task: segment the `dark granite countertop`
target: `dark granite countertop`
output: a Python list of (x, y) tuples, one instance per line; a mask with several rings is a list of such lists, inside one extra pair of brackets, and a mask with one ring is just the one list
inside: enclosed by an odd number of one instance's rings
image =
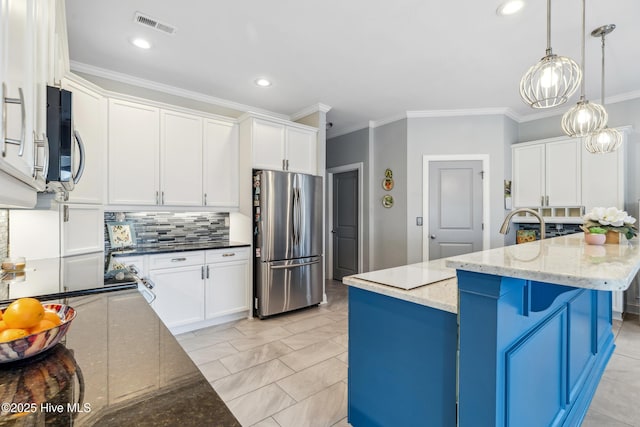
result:
[(62, 343), (47, 352), (24, 361), (0, 365), (0, 425), (24, 426), (31, 425), (62, 426), (123, 426), (127, 425), (146, 426), (241, 426), (176, 340), (137, 291), (120, 292), (72, 298), (61, 301), (74, 307), (78, 314)]
[(152, 246), (137, 247), (120, 250), (113, 250), (108, 253), (113, 257), (124, 256), (145, 255), (176, 252), (193, 251), (215, 249), (224, 249), (244, 247), (249, 247), (251, 244), (229, 241), (224, 242), (207, 242), (199, 243), (177, 244), (165, 244), (159, 243)]

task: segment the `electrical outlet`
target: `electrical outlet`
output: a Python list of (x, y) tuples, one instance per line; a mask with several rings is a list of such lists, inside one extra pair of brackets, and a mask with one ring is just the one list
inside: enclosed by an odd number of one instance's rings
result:
[(418, 226), (422, 226), (423, 224), (423, 217), (416, 217), (416, 225)]

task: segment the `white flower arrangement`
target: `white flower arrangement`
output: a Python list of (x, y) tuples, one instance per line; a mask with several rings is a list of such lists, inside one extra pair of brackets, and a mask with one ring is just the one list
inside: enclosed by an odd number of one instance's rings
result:
[(580, 227), (586, 232), (598, 234), (603, 234), (609, 231), (617, 232), (623, 234), (627, 239), (631, 239), (639, 233), (635, 225), (636, 219), (631, 216), (626, 212), (613, 207), (606, 208), (602, 207), (595, 207), (590, 212), (583, 216), (584, 224)]

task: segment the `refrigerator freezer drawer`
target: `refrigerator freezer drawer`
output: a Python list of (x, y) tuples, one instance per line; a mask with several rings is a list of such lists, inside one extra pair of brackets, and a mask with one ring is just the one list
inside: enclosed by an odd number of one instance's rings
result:
[(260, 318), (317, 304), (322, 301), (322, 256), (270, 262), (258, 262), (256, 274), (256, 295), (258, 299), (257, 314)]

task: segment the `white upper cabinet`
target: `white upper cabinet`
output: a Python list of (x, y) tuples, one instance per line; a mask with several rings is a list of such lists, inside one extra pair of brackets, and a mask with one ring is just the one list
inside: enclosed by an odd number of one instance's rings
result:
[(159, 109), (151, 106), (114, 99), (109, 99), (108, 136), (109, 141), (108, 154), (108, 202), (112, 204), (141, 205), (157, 205), (160, 199), (159, 186), (159, 142), (160, 116)]
[[(69, 203), (103, 204), (104, 200), (106, 158), (107, 113), (107, 99), (96, 92), (78, 83), (63, 79), (63, 88), (72, 92), (73, 116), (73, 126), (83, 140), (85, 151), (85, 165), (82, 179), (77, 183), (69, 194)], [(73, 170), (78, 170), (79, 155), (77, 151), (72, 157), (77, 164), (73, 164)]]
[(160, 179), (161, 185), (160, 204), (167, 205), (190, 206), (203, 206), (202, 163), (202, 153), (203, 145), (202, 140), (203, 130), (202, 119), (196, 116), (161, 110), (161, 175)]
[(287, 127), (286, 132), (286, 162), (287, 170), (293, 172), (298, 172), (316, 174), (317, 170), (316, 163), (316, 153), (317, 137), (316, 132), (293, 127)]
[(1, 93), (0, 100), (0, 115), (2, 119), (0, 123), (0, 170), (40, 190), (44, 189), (43, 180), (38, 184), (34, 178), (35, 157), (34, 152), (34, 138), (36, 114), (36, 80), (37, 30), (38, 26), (35, 0), (2, 0), (0, 4), (0, 72)]
[(581, 205), (581, 151), (582, 147), (580, 139), (571, 138), (561, 141), (545, 144), (546, 158), (546, 185), (545, 206), (577, 206)]
[(295, 123), (280, 121), (271, 121), (267, 119), (254, 117), (249, 117), (241, 124), (241, 138), (246, 141), (251, 148), (252, 168), (259, 169), (281, 170), (311, 174), (317, 174), (317, 157), (316, 153), (317, 141), (317, 129)]
[(623, 136), (623, 144), (618, 150), (612, 153), (602, 154), (594, 154), (590, 153), (584, 149), (582, 151), (582, 202), (587, 212), (596, 207), (616, 207), (619, 209), (624, 209), (624, 180), (625, 176), (624, 169), (626, 142), (626, 132), (621, 132)]
[(239, 153), (238, 128), (237, 124), (209, 119), (204, 119), (203, 167), (204, 175), (203, 179), (204, 189), (204, 206), (237, 207), (239, 203)]
[(275, 123), (259, 119), (253, 119), (251, 132), (253, 137), (252, 139), (253, 167), (257, 169), (261, 168), (283, 170), (285, 169), (286, 150), (285, 149), (285, 126), (279, 123)]
[(581, 189), (580, 168), (581, 158), (579, 141), (572, 139), (563, 139), (557, 141), (545, 143), (531, 143), (517, 144), (512, 147), (513, 163), (513, 187), (514, 207), (565, 206), (581, 206)]

